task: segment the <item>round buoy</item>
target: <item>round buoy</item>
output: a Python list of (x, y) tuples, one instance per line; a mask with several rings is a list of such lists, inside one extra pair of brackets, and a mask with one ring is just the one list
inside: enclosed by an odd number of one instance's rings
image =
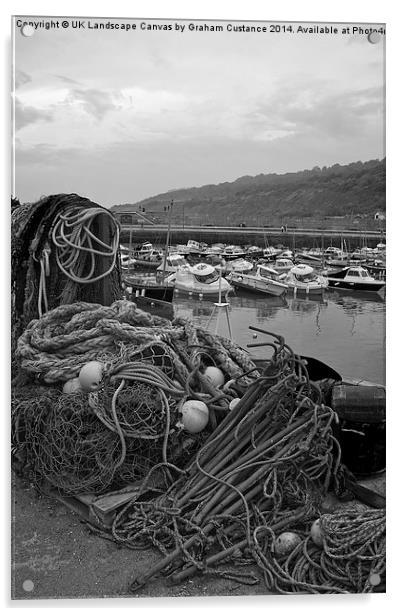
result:
[(209, 366), (205, 369), (204, 374), (204, 376), (211, 382), (213, 386), (217, 388), (223, 385), (225, 381), (224, 373), (218, 368), (214, 366)]
[(83, 391), (81, 387), (80, 381), (78, 377), (71, 379), (64, 383), (63, 389), (63, 393), (67, 394), (71, 394), (77, 392), (81, 392)]
[(290, 554), (298, 544), (302, 541), (299, 535), (293, 532), (282, 532), (276, 539), (274, 545), (274, 551), (277, 556), (284, 556)]
[(91, 361), (84, 365), (81, 369), (78, 377), (83, 391), (88, 392), (96, 391), (100, 387), (102, 379), (103, 373), (103, 364), (97, 361)]
[(197, 400), (187, 400), (183, 405), (181, 410), (182, 416), (182, 423), (185, 430), (191, 433), (197, 433), (202, 431), (207, 426), (209, 419), (209, 410), (207, 406), (204, 402)]

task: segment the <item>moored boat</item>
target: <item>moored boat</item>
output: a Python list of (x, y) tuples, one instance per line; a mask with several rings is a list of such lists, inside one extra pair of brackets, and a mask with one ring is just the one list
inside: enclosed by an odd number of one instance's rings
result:
[(232, 289), (228, 281), (211, 265), (204, 263), (200, 263), (194, 266), (189, 265), (180, 267), (177, 272), (170, 275), (167, 279), (167, 283), (172, 286), (176, 292), (184, 292), (193, 295), (198, 295), (217, 296), (220, 294), (223, 296), (227, 295)]
[(206, 247), (199, 242), (194, 240), (189, 239), (187, 243), (188, 254), (200, 254), (204, 252), (205, 248)]
[(356, 266), (346, 267), (339, 270), (328, 271), (326, 275), (329, 287), (350, 291), (354, 291), (375, 292), (380, 294), (385, 292), (385, 280), (378, 280), (371, 276), (370, 275), (367, 269), (359, 265)]
[(273, 268), (279, 273), (286, 273), (290, 271), (294, 266), (294, 262), (290, 259), (288, 258), (284, 258), (280, 257), (282, 258), (277, 258), (274, 264), (273, 263)]
[(287, 292), (287, 285), (282, 282), (280, 275), (273, 269), (263, 265), (258, 265), (255, 273), (242, 274), (233, 272), (229, 275), (229, 279), (232, 285), (236, 288), (244, 289), (252, 292), (275, 296), (280, 296)]
[(249, 258), (259, 258), (263, 256), (263, 249), (260, 247), (255, 245), (251, 245), (246, 248), (246, 256)]
[(263, 249), (263, 258), (270, 260), (274, 260), (281, 252), (281, 250), (273, 247), (272, 246), (268, 246)]
[(232, 245), (228, 245), (230, 246), (226, 246), (222, 253), (222, 256), (227, 260), (232, 260), (237, 259), (243, 257), (244, 259), (246, 252), (245, 254), (245, 250), (242, 249), (238, 246)]
[(246, 273), (251, 272), (254, 266), (253, 263), (243, 258), (239, 258), (241, 259), (236, 259), (232, 261), (228, 264), (227, 269), (232, 272), (239, 273)]
[(178, 253), (170, 253), (166, 258), (166, 262), (163, 261), (160, 265), (158, 265), (157, 271), (157, 275), (165, 273), (170, 274), (176, 272), (178, 268), (182, 266), (187, 265), (187, 261), (183, 255)]
[(322, 294), (328, 286), (328, 281), (324, 276), (317, 274), (311, 266), (303, 264), (299, 264), (291, 268), (283, 278), (283, 282), (287, 285), (289, 289), (296, 293), (304, 293), (307, 295), (318, 294)]
[(155, 277), (135, 275), (126, 275), (123, 279), (124, 288), (127, 296), (132, 298), (134, 302), (136, 297), (146, 297), (152, 299), (162, 300), (166, 302), (171, 302), (173, 298), (174, 289), (168, 285), (166, 281), (158, 281)]
[(297, 252), (294, 259), (296, 263), (300, 263), (311, 264), (316, 266), (321, 264), (322, 260), (320, 257), (312, 255), (312, 254), (307, 251), (300, 251), (302, 252)]
[(162, 260), (162, 253), (158, 250), (156, 250), (150, 242), (146, 242), (133, 246), (124, 253), (122, 253), (121, 260), (122, 267), (125, 269), (130, 269), (137, 266), (143, 266), (149, 268), (156, 269)]

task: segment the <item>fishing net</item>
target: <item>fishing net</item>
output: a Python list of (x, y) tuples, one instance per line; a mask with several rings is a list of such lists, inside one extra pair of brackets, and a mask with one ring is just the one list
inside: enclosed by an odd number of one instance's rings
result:
[(148, 362), (155, 366), (158, 366), (168, 377), (173, 378), (176, 376), (187, 377), (188, 373), (184, 365), (179, 359), (177, 355), (169, 345), (161, 342), (153, 342), (153, 341), (139, 346), (134, 344), (125, 346), (124, 357), (126, 361), (143, 361)]
[(102, 425), (89, 407), (87, 396), (79, 392), (68, 395), (63, 395), (44, 413), (40, 413), (36, 422), (36, 430), (32, 430), (29, 435), (30, 443), (35, 455), (35, 470), (42, 480), (46, 480), (54, 487), (66, 494), (77, 494), (91, 491), (100, 492), (111, 484), (117, 462), (121, 454), (119, 438)]
[[(174, 427), (178, 419), (177, 402), (172, 398), (168, 396), (169, 412), (168, 414), (161, 394), (157, 388), (142, 383), (134, 382), (126, 385), (119, 393), (113, 405), (113, 400), (116, 390), (116, 386), (112, 384), (105, 386), (97, 395), (93, 407), (99, 419), (111, 430), (117, 432), (117, 423), (125, 437), (134, 438), (142, 440), (148, 439), (152, 440), (161, 438)], [(115, 413), (111, 410), (114, 405)]]
[(51, 410), (52, 406), (58, 399), (60, 395), (60, 391), (54, 388), (34, 386), (13, 390), (11, 398), (11, 450), (13, 462), (13, 466), (16, 471), (24, 474), (31, 478), (36, 474), (36, 453), (34, 447), (35, 440), (34, 435), (40, 433), (42, 420)]

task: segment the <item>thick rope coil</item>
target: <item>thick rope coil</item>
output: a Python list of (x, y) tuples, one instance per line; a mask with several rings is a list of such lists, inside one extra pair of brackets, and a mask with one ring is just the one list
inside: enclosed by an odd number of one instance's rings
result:
[[(81, 284), (87, 284), (96, 282), (109, 275), (115, 267), (119, 246), (119, 239), (120, 231), (119, 226), (113, 214), (103, 208), (91, 208), (84, 210), (80, 207), (73, 206), (57, 216), (54, 222), (52, 234), (52, 241), (56, 248), (56, 262), (61, 272), (72, 281)], [(99, 216), (107, 216), (112, 223), (114, 231), (111, 246), (105, 243), (95, 235), (92, 229)], [(99, 275), (95, 276), (96, 262), (96, 256), (107, 257), (111, 260), (109, 267)], [(86, 274), (82, 272), (83, 253), (90, 256), (91, 260)]]

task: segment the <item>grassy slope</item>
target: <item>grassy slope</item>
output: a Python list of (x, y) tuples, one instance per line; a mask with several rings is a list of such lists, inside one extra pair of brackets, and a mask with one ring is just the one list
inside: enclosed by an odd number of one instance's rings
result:
[[(294, 219), (323, 219), (329, 216), (361, 216), (373, 218), (375, 211), (385, 211), (385, 161), (376, 161), (353, 163), (343, 166), (337, 165), (327, 168), (309, 170), (281, 175), (273, 174), (242, 177), (233, 182), (170, 191), (144, 200), (133, 205), (133, 210), (143, 206), (146, 212), (161, 212), (162, 221), (164, 207), (173, 199), (175, 206), (175, 216), (179, 219), (183, 212), (193, 221), (225, 224), (229, 216), (234, 225), (244, 220), (251, 224), (275, 224)], [(129, 204), (114, 207), (115, 212)]]

